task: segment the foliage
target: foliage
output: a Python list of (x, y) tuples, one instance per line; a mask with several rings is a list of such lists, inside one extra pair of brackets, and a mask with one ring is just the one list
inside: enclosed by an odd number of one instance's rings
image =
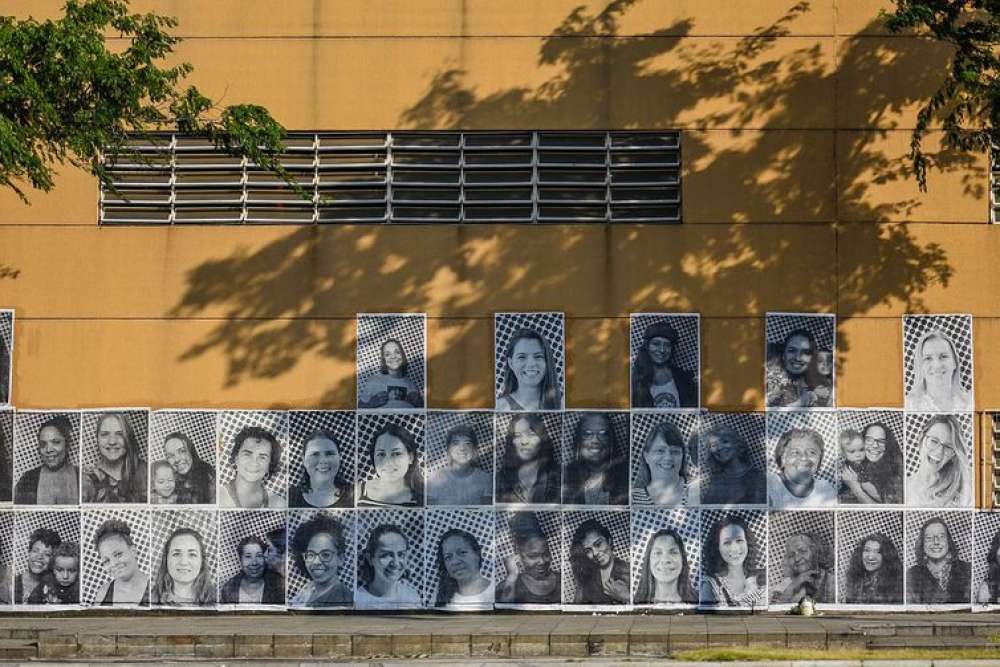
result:
[(1000, 3), (996, 0), (895, 0), (896, 10), (882, 14), (888, 28), (895, 33), (912, 31), (932, 37), (952, 46), (954, 51), (942, 85), (919, 112), (911, 140), (911, 156), (915, 174), (922, 189), (926, 190), (926, 176), (929, 160), (920, 147), (934, 119), (940, 118), (944, 132), (944, 147), (966, 151), (988, 152), (992, 146), (1000, 144), (1000, 43)]
[[(24, 183), (46, 192), (54, 187), (54, 167), (67, 163), (90, 170), (106, 184), (110, 183), (103, 156), (112, 162), (116, 156), (127, 152), (130, 133), (173, 130), (204, 135), (219, 148), (279, 174), (287, 183), (292, 181), (277, 159), (286, 130), (262, 107), (248, 104), (219, 108), (193, 86), (182, 88), (183, 79), (193, 70), (191, 64), (164, 65), (180, 39), (170, 34), (177, 20), (151, 13), (130, 14), (127, 0), (67, 0), (62, 18), (42, 22), (0, 16), (0, 186), (11, 188), (26, 202)], [(109, 45), (108, 37), (120, 38), (124, 44)]]

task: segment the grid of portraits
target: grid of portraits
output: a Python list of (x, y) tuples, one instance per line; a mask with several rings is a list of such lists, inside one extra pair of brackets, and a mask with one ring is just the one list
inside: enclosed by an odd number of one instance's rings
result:
[(0, 504), (12, 502), (13, 482), (13, 464), (14, 420), (14, 410), (0, 408)]
[[(236, 460), (238, 453), (236, 438), (247, 428), (263, 429), (277, 440), (280, 451), (275, 474), (265, 473), (264, 488), (269, 497), (285, 498), (287, 486), (287, 413), (276, 411), (223, 411), (218, 413), (217, 424), (217, 432), (219, 460), (217, 478), (220, 489), (219, 504), (223, 507), (223, 488), (235, 479), (237, 472)], [(273, 456), (275, 452), (270, 449), (271, 467), (274, 466)]]
[[(801, 410), (795, 411), (767, 412), (766, 419), (769, 475), (780, 476), (783, 472), (779, 460), (779, 453), (783, 463), (788, 464), (793, 449), (798, 445), (795, 441), (805, 441), (815, 444), (817, 435), (822, 445), (818, 466), (812, 474), (813, 482), (812, 494), (820, 494), (825, 488), (829, 491), (828, 495), (817, 498), (817, 502), (827, 505), (836, 497), (838, 456), (837, 423), (836, 413), (823, 411)], [(771, 497), (771, 505), (776, 506), (776, 499)]]
[[(538, 536), (543, 537), (548, 548), (549, 569), (559, 581), (560, 573), (568, 567), (568, 563), (564, 559), (564, 550), (562, 538), (563, 513), (556, 510), (544, 510), (538, 511), (516, 510), (514, 511), (496, 511), (495, 519), (496, 582), (501, 584), (512, 575), (511, 570), (523, 568), (523, 559), (518, 550), (518, 543), (528, 537)], [(503, 600), (498, 591), (497, 604), (507, 606), (522, 606), (530, 604), (516, 599), (512, 601)], [(561, 597), (556, 597), (545, 605), (558, 607), (561, 603)]]
[[(679, 509), (633, 509), (631, 513), (632, 571), (632, 602), (636, 605), (649, 605), (659, 607), (692, 606), (698, 604), (701, 573), (701, 554), (700, 515), (699, 510)], [(657, 575), (652, 570), (651, 554), (652, 542), (661, 538), (674, 541), (676, 545), (682, 548), (686, 572), (683, 565), (677, 575), (677, 592), (680, 602), (656, 602), (655, 593)]]
[[(971, 602), (971, 566), (973, 554), (973, 513), (956, 511), (913, 511), (904, 513), (904, 566), (906, 574), (906, 602), (908, 606), (916, 606), (948, 604), (968, 606)], [(949, 574), (943, 591), (939, 577), (925, 564), (932, 559), (949, 558)]]
[[(768, 546), (767, 541), (768, 511), (755, 510), (701, 510), (702, 565), (700, 605), (705, 606), (764, 608), (767, 604), (767, 586), (766, 575)], [(747, 581), (746, 592), (742, 595), (714, 592), (720, 587), (715, 584), (727, 566), (720, 547), (722, 530), (730, 526), (735, 526), (739, 529), (729, 529), (734, 533), (738, 533), (745, 537), (746, 552), (743, 558), (743, 568)]]
[(974, 478), (974, 462), (973, 457), (974, 427), (971, 413), (955, 414), (907, 413), (905, 415), (905, 495), (907, 507), (971, 508), (973, 504)]
[(837, 600), (839, 605), (853, 605), (870, 607), (899, 606), (903, 605), (903, 560), (904, 548), (902, 511), (882, 510), (869, 511), (865, 510), (850, 511), (842, 510), (836, 513), (837, 576), (838, 586)]
[(974, 532), (972, 566), (973, 606), (995, 608), (1000, 602), (1000, 512), (991, 511), (989, 512), (975, 512), (974, 517)]
[(104, 597), (113, 578), (102, 563), (103, 557), (99, 550), (100, 545), (94, 543), (98, 533), (104, 527), (106, 535), (114, 534), (124, 538), (127, 531), (127, 539), (131, 541), (139, 573), (148, 576), (151, 571), (152, 563), (151, 525), (152, 517), (149, 511), (123, 508), (88, 509), (81, 513), (81, 546), (82, 556), (81, 579), (81, 603), (87, 605), (105, 605)]
[[(487, 593), (493, 589), (495, 570), (494, 534), (495, 528), (493, 511), (444, 509), (426, 511), (425, 516), (425, 535), (422, 559), (424, 566), (424, 589), (428, 594), (424, 599), (425, 606), (458, 610), (491, 609), (494, 600), (466, 603), (453, 599), (458, 589), (458, 582), (453, 575), (457, 568), (469, 568), (474, 560), (478, 560), (478, 575), (487, 583)], [(460, 564), (454, 565), (443, 557), (443, 548), (454, 548), (451, 543), (455, 540), (463, 540), (461, 551), (464, 555), (457, 558)], [(462, 570), (456, 570), (464, 576), (473, 577)], [(451, 579), (444, 586), (442, 582), (445, 577)], [(450, 544), (445, 545), (446, 535)]]
[[(625, 510), (578, 510), (563, 512), (563, 532), (564, 566), (562, 570), (562, 599), (564, 605), (600, 606), (629, 604), (631, 577), (631, 555), (630, 514)], [(599, 535), (606, 540), (609, 534), (614, 561), (622, 562), (629, 570), (619, 582), (624, 599), (617, 599), (605, 589), (601, 591), (601, 575), (594, 567), (600, 547), (592, 546), (597, 536), (594, 532), (602, 529), (607, 535)], [(615, 579), (614, 564), (611, 579)]]
[[(42, 529), (54, 532), (57, 543), (76, 545), (74, 552), (77, 557), (77, 577), (75, 581), (75, 599), (69, 595), (64, 599), (57, 599), (51, 596), (37, 600), (15, 600), (15, 604), (79, 605), (79, 574), (80, 515), (77, 510), (52, 511), (38, 510), (27, 511), (23, 510), (16, 513), (14, 519), (13, 543), (14, 545), (13, 568), (15, 576), (23, 574), (29, 567), (29, 552), (32, 548), (31, 537), (36, 530)], [(54, 564), (54, 556), (50, 556), (48, 564), (48, 572), (52, 571)]]
[(303, 464), (303, 458), (308, 439), (313, 436), (331, 436), (337, 446), (340, 456), (339, 473), (344, 482), (354, 488), (356, 464), (356, 413), (349, 411), (293, 411), (288, 413), (288, 456), (289, 486), (293, 487), (301, 484), (306, 473)]
[[(426, 314), (358, 314), (357, 319), (357, 386), (359, 407), (375, 409), (421, 409), (425, 408), (426, 386)], [(386, 368), (383, 357), (384, 348), (389, 340), (396, 341), (400, 346), (405, 367), (405, 378), (410, 382), (393, 385), (391, 381), (392, 369)], [(414, 389), (419, 396), (417, 403), (412, 402)], [(381, 393), (386, 395), (378, 399), (374, 398)]]
[[(357, 512), (356, 520), (357, 550), (357, 579), (355, 597), (355, 608), (419, 608), (431, 594), (420, 560), (423, 551), (425, 511), (417, 509), (376, 509)], [(401, 560), (393, 559), (393, 566), (404, 568), (398, 585), (401, 591), (399, 600), (373, 600), (366, 602), (365, 597), (376, 598), (366, 587), (379, 575), (378, 569), (388, 567), (385, 563), (373, 557), (381, 541), (390, 537), (376, 537), (376, 535), (384, 536), (393, 535), (392, 539), (401, 534), (405, 541), (405, 557)]]
[(13, 360), (14, 310), (0, 310), (0, 405), (11, 404), (13, 368)]
[[(151, 602), (154, 606), (175, 607), (182, 606), (215, 607), (217, 599), (217, 587), (216, 567), (218, 551), (218, 513), (213, 510), (180, 509), (151, 512), (150, 540), (152, 544), (152, 563)], [(180, 601), (171, 597), (168, 590), (172, 578), (168, 556), (172, 541), (180, 540), (182, 535), (195, 538), (201, 556), (185, 567), (194, 568), (197, 564), (197, 577), (194, 584), (203, 588), (201, 597), (194, 601)], [(185, 539), (190, 545), (191, 540)]]
[[(65, 447), (61, 450), (56, 446), (45, 448), (49, 462), (56, 462), (64, 455), (67, 464), (79, 468), (79, 440), (81, 416), (79, 412), (53, 411), (27, 411), (19, 410), (15, 412), (14, 425), (14, 440), (13, 477), (15, 488), (15, 504), (37, 504), (39, 472), (43, 464), (40, 443), (40, 437), (47, 442), (57, 439), (65, 442)], [(59, 505), (79, 505), (79, 493), (73, 498), (67, 497), (65, 502)]]
[[(698, 462), (701, 472), (701, 500), (704, 505), (738, 506), (747, 505), (766, 505), (766, 422), (764, 413), (709, 413), (702, 414), (700, 421)], [(736, 471), (741, 474), (730, 474), (731, 469)]]
[(503, 395), (505, 377), (508, 371), (507, 355), (514, 335), (523, 330), (530, 330), (542, 338), (547, 347), (547, 354), (551, 356), (554, 368), (552, 369), (560, 404), (554, 409), (562, 409), (565, 395), (565, 345), (564, 338), (565, 326), (563, 313), (551, 312), (539, 312), (537, 313), (498, 313), (495, 317), (495, 392), (498, 399)]
[[(959, 375), (959, 383), (962, 391), (972, 394), (974, 377), (972, 319), (971, 315), (963, 314), (907, 315), (903, 317), (903, 347), (904, 393), (909, 397), (914, 389), (918, 379), (920, 364), (921, 344), (927, 336), (935, 332), (942, 336), (944, 340), (950, 343), (958, 357), (955, 361)], [(909, 398), (907, 404), (908, 409), (923, 409), (919, 407), (911, 408)], [(966, 409), (972, 410), (971, 405)]]
[[(684, 480), (686, 485), (682, 503), (689, 505), (700, 504), (700, 489), (702, 482), (702, 471), (699, 465), (698, 438), (700, 423), (700, 413), (696, 411), (663, 411), (661, 412), (632, 412), (631, 417), (631, 460), (630, 471), (632, 502), (637, 505), (637, 494), (642, 494), (652, 475), (649, 463), (644, 453), (648, 445), (653, 446), (657, 437), (669, 440), (679, 435), (684, 447), (683, 460), (679, 474)], [(655, 499), (650, 498), (651, 504), (658, 504)], [(667, 438), (662, 434), (673, 434)]]
[(769, 513), (768, 530), (768, 586), (771, 604), (795, 604), (806, 594), (818, 603), (829, 604), (835, 602), (835, 521), (833, 512), (817, 511), (773, 511)]
[[(219, 511), (218, 516), (218, 558), (216, 570), (220, 604), (240, 604), (238, 597), (231, 599), (226, 595), (226, 590), (232, 581), (238, 591), (239, 576), (244, 572), (238, 547), (244, 539), (256, 539), (262, 542), (261, 559), (251, 566), (267, 569), (264, 560), (267, 548), (267, 535), (273, 531), (285, 529), (285, 512), (260, 510), (258, 511)], [(281, 591), (269, 590), (265, 579), (261, 602), (256, 604), (262, 606), (277, 605), (284, 606), (284, 579), (281, 583)]]
[[(336, 576), (339, 583), (352, 593), (356, 590), (356, 570), (357, 556), (356, 529), (356, 512), (349, 510), (313, 510), (293, 510), (288, 512), (287, 521), (287, 553), (286, 564), (287, 598), (288, 605), (298, 608), (312, 608), (319, 609), (337, 606), (351, 606), (306, 599), (299, 599), (300, 593), (312, 580), (303, 553), (309, 549), (309, 536), (314, 537), (324, 529), (328, 531), (338, 531), (344, 543), (344, 553), (340, 555)], [(303, 533), (298, 532), (304, 525), (308, 526)]]

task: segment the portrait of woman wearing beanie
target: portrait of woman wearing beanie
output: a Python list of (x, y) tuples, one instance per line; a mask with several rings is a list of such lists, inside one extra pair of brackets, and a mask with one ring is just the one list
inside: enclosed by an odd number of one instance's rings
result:
[(644, 331), (642, 343), (632, 361), (631, 392), (631, 407), (668, 409), (685, 408), (697, 408), (699, 403), (699, 388), (695, 374), (678, 366), (676, 361), (681, 344), (677, 330), (668, 321), (660, 320), (648, 325)]

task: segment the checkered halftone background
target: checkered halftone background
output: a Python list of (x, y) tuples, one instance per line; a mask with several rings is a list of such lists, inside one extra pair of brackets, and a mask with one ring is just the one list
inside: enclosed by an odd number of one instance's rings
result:
[(478, 441), (477, 449), (480, 468), (492, 475), (494, 466), (493, 413), (486, 411), (434, 411), (428, 413), (426, 425), (426, 446), (425, 465), (428, 473), (446, 467), (448, 462), (446, 435), (450, 429), (461, 424), (466, 424), (474, 430)]
[(637, 475), (642, 458), (642, 453), (647, 437), (654, 427), (660, 423), (667, 422), (677, 427), (684, 439), (687, 451), (686, 473), (688, 486), (701, 483), (702, 472), (698, 464), (699, 458), (697, 436), (700, 423), (700, 413), (696, 411), (679, 412), (672, 411), (668, 412), (631, 412), (631, 460), (630, 464), (631, 488), (635, 490), (637, 483)]
[(949, 337), (954, 344), (959, 358), (957, 362), (961, 371), (960, 379), (962, 388), (971, 393), (973, 389), (973, 349), (972, 316), (967, 314), (956, 314), (952, 315), (903, 315), (903, 356), (904, 378), (904, 395), (909, 393), (913, 388), (916, 378), (915, 358), (917, 354), (916, 348), (923, 335), (931, 330), (937, 329)]
[(186, 435), (194, 445), (196, 453), (201, 460), (215, 468), (216, 464), (217, 411), (187, 411), (163, 410), (153, 412), (150, 417), (150, 461), (155, 462), (165, 459), (164, 447), (166, 436), (175, 432), (180, 432)]
[(666, 322), (677, 332), (679, 341), (677, 349), (673, 353), (673, 361), (676, 366), (694, 373), (696, 378), (700, 378), (700, 314), (679, 314), (651, 313), (649, 314), (631, 314), (630, 323), (630, 335), (629, 356), (632, 368), (644, 340), (644, 334), (648, 326), (657, 322)]
[(879, 422), (889, 427), (902, 451), (905, 440), (904, 435), (904, 414), (902, 410), (896, 409), (875, 409), (871, 410), (855, 409), (842, 409), (837, 411), (838, 434), (848, 429), (853, 429), (863, 434), (865, 428), (871, 424)]
[(266, 543), (265, 537), (268, 532), (285, 526), (285, 512), (270, 510), (239, 510), (237, 511), (222, 511), (218, 512), (219, 532), (218, 542), (217, 581), (220, 602), (222, 586), (231, 578), (241, 571), (240, 558), (236, 549), (242, 539), (249, 536), (256, 536)]
[[(563, 439), (563, 412), (543, 412), (538, 414), (541, 418), (549, 438), (553, 444), (553, 457), (555, 464), (561, 465), (564, 461), (561, 443)], [(508, 432), (514, 419), (526, 413), (495, 413), (495, 419), (496, 467), (498, 471), (502, 470)]]
[[(793, 535), (805, 533), (813, 537), (819, 550), (818, 563), (828, 565), (830, 576), (835, 574), (835, 528), (834, 513), (825, 511), (772, 511), (769, 516), (768, 539), (768, 584), (772, 603), (780, 592), (779, 584), (786, 577), (785, 564), (785, 550), (788, 539)], [(828, 604), (835, 600), (827, 600)]]
[(540, 334), (547, 343), (555, 365), (555, 376), (561, 401), (565, 402), (565, 369), (564, 314), (560, 312), (540, 312), (536, 313), (499, 313), (495, 315), (495, 393), (497, 398), (501, 397), (506, 366), (506, 350), (511, 337), (518, 330), (524, 328), (531, 329)]
[(425, 368), (426, 346), (426, 314), (358, 314), (357, 319), (357, 386), (359, 394), (366, 380), (380, 372), (381, 346), (388, 338), (396, 339), (401, 343), (407, 363), (407, 376), (426, 399)]
[(369, 449), (378, 430), (388, 423), (393, 423), (403, 428), (414, 437), (417, 447), (417, 464), (422, 472), (425, 455), (425, 443), (426, 415), (422, 413), (357, 413), (357, 479), (367, 481), (374, 478), (375, 472), (369, 453)]
[(357, 558), (356, 531), (356, 513), (352, 510), (326, 510), (311, 509), (307, 510), (290, 510), (287, 514), (287, 528), (286, 593), (289, 603), (295, 596), (310, 580), (307, 574), (300, 571), (293, 553), (292, 546), (294, 535), (301, 525), (319, 514), (323, 514), (333, 519), (340, 524), (345, 543), (345, 551), (338, 576), (339, 581), (350, 591), (356, 591), (355, 579)]
[(738, 412), (726, 413), (705, 412), (701, 415), (698, 452), (698, 458), (701, 475), (703, 494), (712, 475), (707, 436), (718, 427), (732, 429), (742, 437), (747, 444), (750, 456), (750, 465), (758, 470), (764, 475), (767, 469), (766, 456), (766, 422), (764, 413)]
[(250, 426), (261, 427), (274, 434), (281, 447), (281, 462), (279, 471), (265, 482), (265, 487), (269, 495), (276, 495), (283, 498), (287, 497), (287, 453), (288, 449), (287, 424), (287, 416), (285, 412), (271, 411), (223, 411), (218, 414), (217, 422), (219, 449), (219, 464), (217, 468), (217, 483), (221, 486), (227, 484), (236, 477), (236, 467), (230, 463), (230, 455), (235, 444), (234, 437), (244, 428)]
[(65, 416), (70, 422), (72, 429), (72, 438), (68, 445), (68, 461), (79, 467), (79, 444), (81, 417), (80, 412), (50, 411), (24, 411), (20, 410), (15, 413), (14, 430), (14, 480), (15, 484), (25, 472), (41, 465), (41, 460), (38, 451), (38, 430), (43, 423), (52, 418), (59, 416)]
[[(910, 485), (919, 468), (921, 446), (924, 427), (935, 414), (931, 413), (916, 413), (906, 412), (905, 417), (905, 439), (904, 452), (907, 493), (906, 501), (910, 502)], [(948, 415), (957, 421), (961, 429), (961, 438), (966, 459), (965, 481), (967, 485), (974, 488), (974, 428), (973, 417), (971, 413)]]
[(329, 431), (336, 439), (341, 459), (341, 476), (350, 484), (355, 483), (356, 461), (356, 420), (354, 411), (294, 411), (288, 413), (288, 454), (289, 486), (297, 486), (301, 481), (305, 473), (302, 465), (306, 441), (310, 434), (318, 430)]
[(112, 409), (107, 410), (85, 411), (82, 414), (81, 437), (82, 467), (96, 465), (98, 461), (97, 430), (100, 420), (104, 415), (115, 414), (124, 417), (130, 425), (136, 437), (141, 463), (145, 466), (147, 461), (149, 420), (150, 411), (146, 409)]
[[(357, 511), (357, 553), (355, 561), (360, 572), (360, 562), (372, 531), (380, 525), (391, 524), (401, 529), (408, 542), (408, 565), (404, 580), (409, 582), (419, 593), (423, 600), (428, 600), (431, 590), (424, 576), (424, 565), (421, 561), (423, 554), (425, 510), (421, 509), (400, 509), (382, 509)], [(356, 591), (364, 585), (358, 575)]]
[[(0, 462), (5, 462), (5, 469), (0, 471), (0, 475), (13, 476), (14, 413), (14, 409), (0, 409)], [(12, 501), (12, 496), (0, 498), (0, 503), (8, 503)], [(13, 478), (9, 484), (12, 492), (13, 486)]]
[(921, 528), (925, 522), (931, 519), (939, 519), (947, 526), (958, 551), (952, 556), (971, 564), (974, 556), (973, 539), (973, 511), (952, 511), (908, 511), (904, 513), (904, 570), (916, 564), (916, 555), (915, 550), (917, 541), (922, 539)]
[(972, 582), (973, 604), (978, 606), (976, 592), (981, 584), (986, 581), (989, 565), (987, 561), (994, 536), (1000, 531), (1000, 512), (994, 511), (978, 511), (973, 513), (974, 551), (972, 558)]
[(688, 562), (689, 578), (695, 600), (697, 600), (700, 587), (701, 565), (701, 553), (700, 514), (699, 510), (679, 509), (632, 509), (631, 514), (631, 531), (632, 551), (631, 566), (633, 603), (640, 604), (635, 598), (645, 562), (645, 554), (652, 536), (661, 529), (673, 529), (680, 535)]
[(847, 604), (847, 578), (854, 549), (863, 548), (863, 543), (867, 537), (880, 532), (890, 539), (896, 549), (901, 562), (904, 554), (903, 529), (903, 512), (887, 510), (869, 511), (851, 511), (841, 510), (836, 513), (837, 584), (838, 604)]
[(546, 538), (552, 557), (551, 569), (556, 572), (563, 570), (564, 549), (562, 542), (562, 530), (563, 514), (559, 511), (496, 511), (495, 516), (496, 523), (495, 540), (496, 562), (496, 582), (500, 583), (506, 579), (507, 571), (504, 560), (515, 554), (513, 535), (511, 529), (511, 523), (517, 515), (523, 514), (532, 516)]
[(628, 462), (629, 458), (630, 437), (629, 436), (630, 426), (629, 411), (576, 410), (563, 412), (563, 421), (559, 446), (561, 459), (567, 466), (576, 460), (576, 454), (577, 444), (574, 440), (577, 427), (582, 418), (587, 415), (603, 415), (607, 417), (613, 432), (613, 447), (612, 456)]
[[(0, 567), (5, 567), (10, 568), (14, 562), (15, 545), (14, 540), (14, 528), (15, 512), (7, 509), (0, 511)], [(28, 549), (25, 545), (24, 550)]]
[(571, 551), (574, 534), (578, 527), (586, 520), (595, 519), (611, 533), (615, 556), (631, 565), (631, 556), (630, 513), (626, 510), (575, 510), (563, 512), (563, 559), (567, 566), (562, 569), (562, 600), (564, 605), (573, 605), (577, 586), (575, 576), (572, 570)]
[(781, 344), (787, 334), (796, 329), (804, 329), (812, 333), (818, 348), (827, 348), (835, 352), (835, 340), (836, 318), (833, 314), (776, 313), (766, 313), (765, 334), (770, 354), (772, 350), (771, 346), (776, 346)]
[[(702, 542), (703, 562), (704, 564), (704, 550), (711, 536), (713, 527), (724, 518), (735, 516), (742, 518), (747, 524), (756, 545), (756, 552), (747, 556), (752, 558), (751, 569), (765, 570), (767, 566), (767, 558), (768, 512), (764, 510), (749, 510), (713, 509), (701, 511), (701, 525), (700, 530)], [(703, 571), (703, 576), (710, 574)]]
[(15, 310), (0, 310), (0, 340), (8, 354), (9, 366), (6, 377), (0, 377), (0, 385), (5, 385), (6, 391), (0, 391), (0, 396), (6, 395), (8, 404), (12, 401), (12, 382), (14, 361), (13, 336)]
[(40, 511), (30, 510), (21, 510), (15, 513), (13, 545), (14, 570), (15, 574), (24, 572), (27, 568), (27, 553), (30, 547), (29, 542), (30, 535), (34, 530), (44, 527), (55, 531), (59, 536), (62, 542), (80, 542), (80, 514), (78, 510)]
[(822, 437), (824, 444), (824, 451), (817, 477), (836, 485), (837, 481), (837, 467), (839, 456), (837, 436), (837, 417), (835, 412), (809, 411), (792, 411), (768, 412), (766, 416), (768, 471), (778, 473), (779, 469), (775, 459), (776, 445), (783, 434), (792, 429), (810, 429), (816, 431)]
[(203, 568), (206, 568), (213, 586), (217, 580), (215, 566), (217, 559), (218, 512), (214, 510), (201, 510), (187, 509), (185, 510), (155, 510), (151, 512), (150, 540), (152, 545), (151, 557), (152, 563), (151, 581), (155, 582), (158, 577), (168, 539), (175, 530), (182, 527), (192, 529), (198, 532), (202, 539), (206, 552), (203, 556)]
[(490, 581), (494, 581), (494, 535), (495, 525), (493, 512), (489, 510), (442, 509), (425, 511), (425, 537), (423, 554), (425, 591), (429, 594), (424, 598), (425, 605), (431, 607), (435, 606), (439, 587), (438, 550), (442, 535), (447, 531), (454, 528), (463, 530), (474, 536), (480, 546), (482, 554), (479, 573)]
[(81, 527), (82, 541), (81, 548), (83, 555), (81, 574), (81, 603), (88, 605), (95, 605), (95, 598), (102, 585), (111, 579), (102, 566), (100, 556), (94, 543), (94, 538), (98, 530), (106, 520), (119, 520), (125, 522), (130, 528), (130, 536), (135, 548), (138, 566), (140, 571), (148, 575), (152, 572), (151, 557), (151, 544), (150, 540), (151, 516), (150, 512), (142, 510), (115, 508), (88, 510), (81, 512)]

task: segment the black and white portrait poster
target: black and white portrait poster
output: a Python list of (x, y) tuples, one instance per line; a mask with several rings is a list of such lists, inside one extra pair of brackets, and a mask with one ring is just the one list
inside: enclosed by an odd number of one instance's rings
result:
[(495, 315), (495, 368), (496, 410), (504, 412), (559, 410), (564, 409), (565, 385), (565, 369), (564, 314), (555, 312), (499, 313)]
[(14, 410), (9, 408), (0, 408), (0, 505), (11, 503), (13, 498), (13, 486), (14, 482), (13, 473), (14, 415)]
[(258, 509), (283, 509), (287, 507), (287, 474), (286, 463), (287, 441), (287, 414), (279, 411), (223, 411), (217, 417), (219, 457), (217, 497), (219, 508)]
[(631, 603), (631, 531), (629, 511), (624, 510), (579, 510), (563, 512), (563, 545), (565, 550), (562, 587), (563, 607), (572, 610), (620, 610), (628, 608)]
[(13, 546), (14, 570), (14, 604), (23, 609), (79, 608), (80, 603), (80, 516), (78, 510), (64, 510), (58, 511), (21, 509), (15, 513)]
[(376, 410), (423, 410), (426, 406), (426, 314), (357, 314), (357, 348), (358, 408)]
[(496, 570), (496, 608), (536, 610), (556, 610), (561, 608), (562, 596), (562, 580), (561, 571), (569, 567), (564, 561), (562, 534), (562, 513), (558, 511), (500, 511), (495, 513), (496, 526), (495, 539), (497, 557)]
[(905, 407), (906, 411), (943, 413), (954, 412), (969, 412), (974, 410), (974, 397), (972, 316), (967, 314), (943, 315), (907, 315), (903, 317), (903, 339)]
[(112, 408), (103, 410), (87, 410), (82, 413), (81, 432), (81, 500), (83, 504), (124, 504), (147, 505), (147, 495), (149, 409)]
[(0, 511), (0, 610), (9, 610), (12, 603), (13, 597), (14, 558), (15, 553), (14, 536), (14, 512), (8, 508)]
[(700, 404), (700, 316), (696, 314), (645, 313), (630, 315), (630, 404), (633, 408), (666, 409), (698, 408)]
[(561, 452), (563, 462), (562, 505), (613, 506), (627, 506), (629, 502), (629, 476), (630, 424), (629, 413), (624, 411), (567, 411), (563, 413)]
[(356, 417), (353, 411), (293, 411), (288, 413), (289, 443), (289, 488), (288, 495), (290, 508), (330, 508), (342, 509), (354, 507), (354, 491), (356, 480)]
[(232, 510), (218, 512), (219, 531), (217, 575), (219, 607), (233, 609), (266, 609), (283, 608), (285, 604), (285, 563), (279, 564), (268, 558), (269, 541), (268, 536), (285, 535), (285, 512), (265, 510)]
[(901, 410), (880, 409), (858, 410), (840, 409), (837, 414), (838, 432), (837, 442), (839, 457), (838, 470), (839, 474), (838, 501), (841, 506), (900, 505), (903, 501), (904, 459), (903, 452), (904, 432), (904, 416)]
[(7, 405), (12, 403), (12, 394), (14, 327), (14, 310), (2, 309), (0, 313), (0, 405)]
[(696, 506), (700, 504), (701, 475), (698, 451), (698, 433), (700, 421), (698, 411), (658, 411), (654, 412), (632, 412), (631, 417), (631, 501), (632, 507), (667, 507)]
[(837, 424), (836, 413), (832, 411), (798, 410), (792, 411), (769, 412), (766, 417), (768, 448), (768, 487), (769, 507), (778, 509), (831, 508), (837, 503)]
[(904, 554), (906, 602), (908, 610), (951, 608), (969, 608), (972, 599), (973, 511), (918, 511), (904, 513)]
[(119, 507), (86, 510), (81, 513), (82, 554), (81, 589), (81, 601), (83, 605), (120, 608), (145, 608), (149, 606), (150, 586), (152, 579), (151, 511)]
[(287, 598), (289, 607), (300, 609), (332, 609), (353, 607), (357, 556), (356, 547), (356, 512), (349, 510), (315, 510), (292, 510), (288, 512)]
[(208, 410), (162, 410), (152, 412), (150, 419), (150, 440), (149, 501), (151, 505), (194, 506), (216, 506), (216, 464), (217, 412)]
[(769, 556), (768, 583), (771, 608), (789, 608), (807, 597), (824, 606), (834, 604), (836, 599), (835, 540), (834, 512), (821, 511), (772, 511), (769, 515), (769, 529), (768, 552)]
[(495, 598), (494, 514), (492, 510), (448, 509), (436, 509), (425, 512), (425, 537), (423, 558), (425, 590), (431, 595), (425, 602), (427, 606), (450, 611), (479, 611), (492, 609)]
[(716, 608), (734, 607), (756, 609), (768, 607), (767, 584), (767, 536), (768, 512), (755, 510), (701, 510), (702, 567), (699, 606)]
[(217, 606), (217, 584), (216, 571), (218, 539), (218, 513), (213, 510), (179, 509), (160, 509), (151, 512), (150, 541), (152, 545), (152, 581), (150, 591), (150, 602), (153, 607), (172, 608), (192, 608), (211, 609)]
[(357, 464), (356, 507), (422, 507), (424, 503), (424, 461), (426, 426), (426, 413), (358, 413), (357, 418), (357, 437), (358, 443)]
[(428, 506), (486, 506), (493, 507), (494, 464), (493, 413), (484, 411), (433, 411), (427, 414), (426, 438), (427, 458), (427, 479), (426, 502)]
[(1000, 608), (1000, 511), (976, 511), (974, 515), (974, 547), (972, 559), (972, 577), (973, 609), (979, 611), (988, 611)]
[(766, 320), (765, 380), (765, 400), (768, 408), (791, 408), (795, 409), (832, 408), (836, 406), (835, 394), (836, 318), (831, 314), (767, 313)]
[(495, 417), (496, 466), (495, 503), (502, 506), (559, 506), (561, 501), (562, 463), (561, 447), (563, 422), (562, 413), (554, 412), (532, 412), (516, 414), (499, 413)]
[(701, 472), (701, 503), (707, 506), (732, 507), (758, 506), (763, 508), (767, 505), (766, 477), (765, 413), (704, 413), (701, 418), (698, 459)]
[(631, 539), (632, 601), (635, 606), (668, 609), (689, 608), (697, 605), (699, 598), (701, 558), (700, 514), (698, 510), (686, 509), (632, 509), (631, 516)]
[(836, 513), (838, 606), (876, 610), (901, 609), (904, 602), (904, 567), (903, 512), (888, 510), (865, 510), (851, 511), (843, 510)]
[(973, 422), (972, 413), (913, 413), (907, 412), (905, 416), (905, 452), (906, 470), (905, 499), (907, 507), (928, 509), (935, 508), (951, 509), (958, 508), (972, 508), (974, 499)]
[(38, 411), (20, 410), (15, 413), (14, 424), (14, 504), (20, 506), (75, 507), (80, 504), (79, 479), (79, 444), (81, 417), (80, 412), (64, 411)]
[(422, 608), (430, 593), (423, 575), (424, 510), (420, 509), (392, 509), (357, 510), (357, 566), (355, 600), (355, 608), (389, 610)]

